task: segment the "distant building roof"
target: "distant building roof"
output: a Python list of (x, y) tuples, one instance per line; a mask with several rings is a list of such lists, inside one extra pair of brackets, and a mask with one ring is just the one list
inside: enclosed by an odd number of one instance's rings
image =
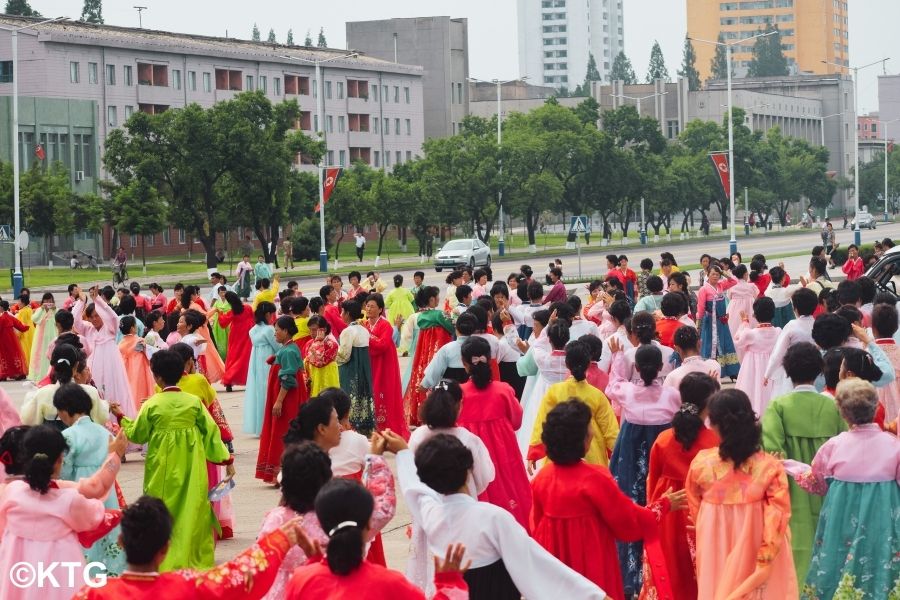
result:
[[(147, 29), (93, 24), (76, 21), (61, 21), (40, 25), (38, 41), (88, 45), (98, 45), (156, 52), (188, 54), (246, 60), (277, 62), (296, 65), (308, 61), (332, 59), (328, 65), (367, 70), (387, 71), (417, 76), (424, 74), (421, 66), (398, 64), (359, 53), (357, 57), (335, 58), (347, 54), (347, 50), (340, 49), (282, 45), (268, 42), (170, 32)], [(0, 28), (4, 25), (17, 28), (40, 22), (46, 19), (0, 14)]]

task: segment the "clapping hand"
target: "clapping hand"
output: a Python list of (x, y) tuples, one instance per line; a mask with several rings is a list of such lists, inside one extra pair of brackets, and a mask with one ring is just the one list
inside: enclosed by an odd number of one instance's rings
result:
[(462, 544), (452, 544), (448, 546), (444, 559), (442, 561), (438, 556), (434, 556), (435, 573), (465, 573), (471, 565), (471, 560), (466, 561), (464, 565), (462, 564), (465, 554), (465, 546)]

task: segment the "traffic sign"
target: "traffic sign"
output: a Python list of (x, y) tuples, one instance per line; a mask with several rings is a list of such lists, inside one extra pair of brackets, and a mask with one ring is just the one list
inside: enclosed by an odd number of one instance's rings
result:
[(11, 243), (13, 242), (12, 234), (11, 229), (11, 225), (5, 224), (7, 225), (0, 225), (0, 242)]
[(580, 234), (590, 233), (590, 221), (586, 215), (580, 215), (578, 216), (571, 216), (569, 234)]

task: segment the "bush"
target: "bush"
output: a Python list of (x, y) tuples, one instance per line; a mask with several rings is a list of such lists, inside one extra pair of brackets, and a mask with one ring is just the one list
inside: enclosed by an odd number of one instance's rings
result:
[[(318, 219), (307, 218), (301, 221), (294, 226), (291, 237), (294, 259), (300, 261), (318, 261), (321, 247), (320, 234), (320, 225)], [(329, 251), (332, 245), (331, 240), (331, 230), (326, 228), (326, 247)]]
[[(846, 262), (848, 253), (847, 248), (847, 246), (841, 245), (831, 253), (831, 257), (834, 263), (839, 266), (843, 265)], [(874, 244), (862, 244), (860, 247), (860, 256), (865, 257), (865, 256), (874, 254)]]

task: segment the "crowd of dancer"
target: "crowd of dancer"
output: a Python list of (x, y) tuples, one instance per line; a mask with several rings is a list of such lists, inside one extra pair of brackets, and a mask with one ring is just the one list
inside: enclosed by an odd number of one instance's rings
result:
[[(0, 598), (148, 598), (162, 592), (176, 597), (349, 598), (396, 595), (400, 598), (469, 598), (830, 599), (842, 589), (881, 599), (900, 592), (900, 481), (898, 316), (895, 297), (866, 277), (857, 248), (851, 245), (840, 283), (831, 281), (822, 247), (814, 248), (807, 273), (792, 278), (781, 264), (769, 269), (764, 256), (701, 257), (693, 275), (681, 270), (670, 252), (630, 269), (627, 256), (609, 255), (606, 275), (572, 292), (557, 259), (540, 281), (528, 265), (497, 281), (489, 268), (451, 271), (442, 292), (417, 271), (409, 288), (400, 274), (386, 284), (377, 272), (330, 275), (318, 290), (302, 290), (245, 257), (234, 285), (215, 272), (209, 294), (189, 285), (126, 288), (70, 286), (60, 307), (49, 292), (33, 303), (27, 288), (13, 305), (0, 300), (0, 378), (34, 382), (20, 406), (0, 391), (0, 463), (6, 471), (0, 494)], [(215, 543), (233, 536), (234, 437), (217, 394), (242, 390), (242, 435), (258, 437), (255, 478), (280, 490), (279, 504), (261, 512), (258, 542), (233, 560), (215, 567)], [(6, 575), (17, 562), (102, 561), (111, 578), (100, 588), (19, 589)], [(387, 569), (380, 533), (394, 518), (399, 490), (413, 518), (405, 575)], [(122, 461), (144, 455), (143, 497), (126, 498), (115, 480)], [(394, 471), (383, 454), (397, 454)]]

